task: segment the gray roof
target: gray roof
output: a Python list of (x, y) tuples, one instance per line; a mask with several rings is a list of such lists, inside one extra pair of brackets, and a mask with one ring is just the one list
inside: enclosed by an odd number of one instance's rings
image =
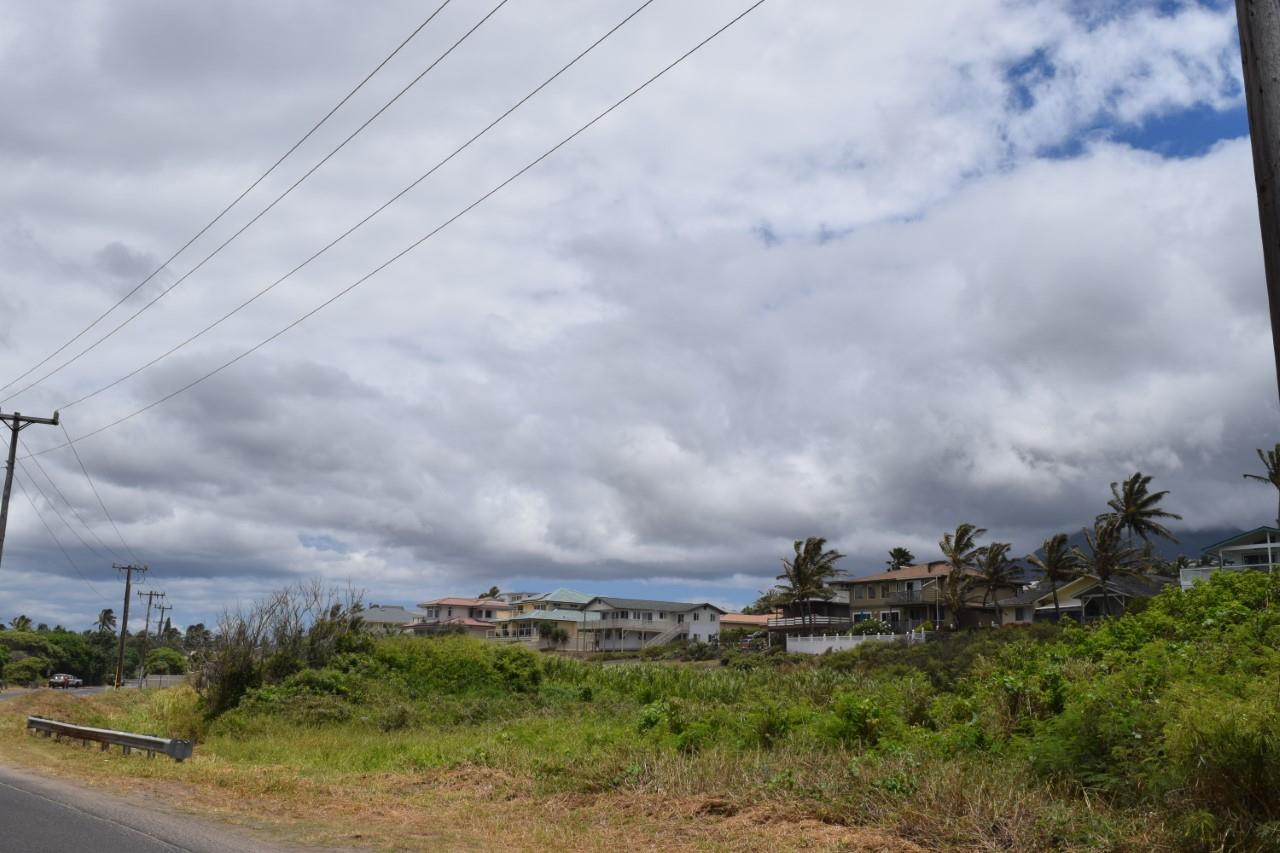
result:
[(532, 600), (552, 602), (557, 603), (588, 604), (594, 597), (568, 588), (561, 587), (550, 592), (537, 595), (532, 597)]
[[(1107, 592), (1134, 598), (1144, 598), (1153, 596), (1160, 592), (1163, 588), (1175, 582), (1175, 579), (1158, 576), (1135, 576), (1124, 575), (1112, 577), (1106, 584)], [(1086, 596), (1102, 596), (1102, 583), (1098, 582), (1082, 591), (1076, 596), (1082, 598)]]
[(400, 606), (370, 606), (359, 614), (364, 622), (378, 624), (403, 624), (425, 615), (419, 611), (412, 611)]
[(721, 613), (728, 612), (721, 608), (708, 602), (699, 602), (695, 603), (621, 598), (597, 596), (588, 601), (587, 606), (597, 603), (601, 603), (618, 610), (649, 610), (675, 612), (685, 612), (704, 607), (709, 607)]
[(1264, 525), (1251, 530), (1242, 532), (1223, 540), (1216, 542), (1201, 549), (1201, 553), (1211, 553), (1221, 548), (1228, 547), (1236, 543), (1240, 540), (1250, 538), (1260, 533), (1265, 533), (1280, 534), (1280, 528), (1273, 527)]

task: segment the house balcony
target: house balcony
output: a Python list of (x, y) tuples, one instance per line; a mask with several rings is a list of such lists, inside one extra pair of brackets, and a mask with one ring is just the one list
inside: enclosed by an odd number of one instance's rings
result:
[(923, 590), (905, 590), (894, 592), (881, 599), (880, 603), (892, 606), (897, 606), (917, 604), (931, 604), (939, 602), (941, 598), (936, 588), (931, 587)]
[(766, 626), (773, 630), (783, 630), (834, 627), (843, 627), (851, 624), (851, 617), (845, 616), (812, 615), (805, 617), (770, 617)]

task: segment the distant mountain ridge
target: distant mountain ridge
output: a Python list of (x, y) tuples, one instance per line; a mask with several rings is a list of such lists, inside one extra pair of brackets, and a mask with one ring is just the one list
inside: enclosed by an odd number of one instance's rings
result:
[[(1156, 555), (1167, 560), (1172, 560), (1183, 554), (1193, 560), (1200, 556), (1204, 548), (1245, 532), (1242, 528), (1235, 527), (1228, 528), (1213, 528), (1192, 531), (1180, 530), (1173, 530), (1179, 541), (1177, 543), (1154, 537), (1152, 541)], [(1083, 531), (1078, 530), (1070, 536), (1069, 545), (1086, 548)], [(1140, 548), (1143, 543), (1139, 538), (1138, 543)]]

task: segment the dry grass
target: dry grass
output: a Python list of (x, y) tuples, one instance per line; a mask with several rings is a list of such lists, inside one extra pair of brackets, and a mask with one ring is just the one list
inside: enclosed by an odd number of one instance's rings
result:
[(593, 793), (545, 793), (533, 778), (488, 767), (466, 766), (410, 772), (361, 772), (339, 768), (306, 771), (293, 767), (227, 761), (214, 750), (198, 748), (196, 758), (186, 763), (109, 753), (31, 737), (22, 730), (27, 713), (88, 722), (129, 715), (140, 700), (136, 695), (110, 693), (88, 698), (41, 692), (7, 703), (0, 713), (0, 753), (5, 759), (68, 778), (159, 801), (180, 810), (213, 817), (304, 843), (389, 850), (488, 850), (779, 851), (874, 851), (912, 853), (926, 849), (888, 830), (847, 825), (804, 804), (785, 800), (691, 793), (696, 788), (726, 788), (725, 783), (686, 785), (683, 792), (638, 789)]

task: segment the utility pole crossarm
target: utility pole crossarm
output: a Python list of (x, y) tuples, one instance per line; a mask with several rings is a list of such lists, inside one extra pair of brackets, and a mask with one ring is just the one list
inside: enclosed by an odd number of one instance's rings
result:
[(10, 439), (3, 491), (0, 495), (0, 557), (2, 559), (5, 534), (7, 528), (8, 512), (16, 460), (16, 454), (20, 431), (31, 424), (56, 425), (60, 423), (59, 414), (56, 410), (51, 418), (44, 418), (22, 415), (16, 411), (9, 414), (0, 413), (0, 422), (7, 424), (10, 430)]

